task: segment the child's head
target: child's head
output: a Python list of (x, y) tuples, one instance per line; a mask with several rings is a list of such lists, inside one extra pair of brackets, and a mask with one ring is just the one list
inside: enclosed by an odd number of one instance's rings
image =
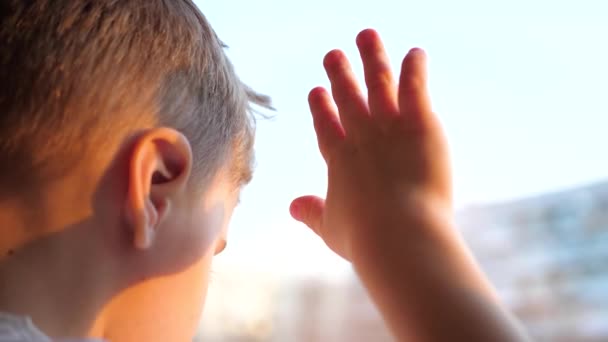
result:
[[(7, 0), (0, 4), (0, 248), (0, 276), (7, 285), (0, 289), (0, 309), (28, 315), (50, 335), (80, 334), (84, 330), (120, 341), (176, 341), (191, 336), (205, 295), (211, 257), (224, 245), (227, 224), (236, 203), (240, 186), (250, 179), (253, 133), (250, 102), (268, 106), (267, 99), (254, 93), (237, 78), (218, 38), (191, 0)], [(44, 292), (36, 291), (36, 283), (44, 283)]]

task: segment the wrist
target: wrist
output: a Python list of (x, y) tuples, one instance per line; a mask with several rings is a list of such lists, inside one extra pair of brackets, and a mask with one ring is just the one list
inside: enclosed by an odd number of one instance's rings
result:
[(392, 278), (392, 274), (400, 273), (406, 278), (411, 278), (422, 283), (444, 282), (451, 285), (480, 290), (494, 298), (496, 294), (481, 271), (456, 228), (451, 211), (442, 205), (431, 205), (427, 203), (425, 208), (411, 206), (409, 214), (379, 222), (370, 229), (361, 229), (351, 239), (351, 260), (356, 271), (364, 281), (384, 281)]
[(458, 233), (455, 227), (451, 205), (441, 201), (416, 198), (411, 197), (403, 202), (394, 201), (388, 205), (381, 205), (376, 215), (370, 215), (358, 221), (352, 229), (351, 244), (351, 250), (353, 254), (366, 254), (366, 251), (372, 251), (378, 248), (385, 248), (398, 247), (402, 249), (411, 245), (416, 246), (445, 244), (446, 240), (459, 239)]

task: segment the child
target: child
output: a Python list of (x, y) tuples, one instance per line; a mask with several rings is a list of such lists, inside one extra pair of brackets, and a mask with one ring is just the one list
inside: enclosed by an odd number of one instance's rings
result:
[[(67, 338), (115, 341), (186, 341), (192, 339), (204, 302), (211, 259), (225, 247), (228, 223), (241, 187), (251, 179), (253, 129), (250, 116), (250, 102), (268, 107), (269, 101), (240, 83), (208, 23), (190, 0), (29, 0), (6, 0), (0, 7), (0, 279), (0, 341), (47, 341)], [(312, 228), (336, 253), (351, 261), (397, 340), (436, 341), (511, 341), (525, 339), (498, 302), (452, 226), (450, 176), (446, 145), (426, 92), (423, 51), (414, 49), (405, 58), (398, 89), (389, 72), (389, 66), (376, 32), (366, 29), (357, 38), (365, 68), (369, 101), (363, 100), (343, 53), (333, 50), (324, 61), (332, 85), (333, 99), (321, 88), (311, 91), (310, 102), (321, 151), (329, 167), (329, 187), (326, 201), (313, 197), (301, 197), (291, 204), (292, 215)]]

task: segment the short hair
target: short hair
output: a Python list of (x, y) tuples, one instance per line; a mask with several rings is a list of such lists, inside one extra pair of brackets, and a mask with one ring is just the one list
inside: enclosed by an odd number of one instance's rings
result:
[(240, 81), (224, 51), (225, 47), (202, 14), (191, 0), (5, 0), (0, 3), (0, 192), (23, 190), (26, 184), (37, 186), (66, 172), (86, 156), (117, 150), (117, 143), (140, 129), (163, 126), (171, 127), (183, 133), (191, 143), (194, 157), (193, 172), (203, 178), (214, 173), (231, 157), (234, 181), (246, 182), (250, 180), (255, 123), (252, 104), (270, 108), (270, 98), (254, 92)]

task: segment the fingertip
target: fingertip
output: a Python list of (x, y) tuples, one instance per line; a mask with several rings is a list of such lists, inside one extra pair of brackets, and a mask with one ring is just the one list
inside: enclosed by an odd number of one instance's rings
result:
[(344, 52), (338, 49), (334, 49), (327, 53), (324, 58), (323, 63), (325, 68), (329, 68), (333, 66), (337, 65), (341, 63), (345, 57)]
[(300, 221), (302, 220), (302, 214), (301, 216), (302, 209), (299, 199), (295, 199), (290, 205), (289, 210), (291, 215), (295, 220)]
[(327, 94), (327, 90), (323, 87), (321, 86), (320, 86), (313, 88), (309, 93), (309, 94), (308, 98), (309, 102), (315, 102), (316, 100), (321, 98)]
[(415, 47), (409, 50), (408, 55), (419, 57), (426, 57), (426, 53), (424, 49), (417, 47)]
[(407, 54), (404, 60), (404, 64), (425, 65), (427, 60), (427, 55), (425, 51), (421, 48), (416, 47), (411, 49), (410, 50)]
[(356, 38), (356, 42), (359, 47), (370, 45), (376, 43), (380, 38), (379, 33), (375, 30), (371, 28), (369, 28), (362, 31), (358, 34)]
[(417, 47), (411, 49), (406, 56), (403, 61), (402, 68), (402, 77), (405, 77), (411, 80), (414, 79), (418, 79), (424, 81), (426, 78), (427, 69), (426, 71), (426, 65), (427, 53), (422, 49)]
[(318, 118), (322, 116), (326, 116), (326, 113), (331, 110), (330, 99), (331, 99), (328, 92), (325, 88), (321, 87), (315, 87), (309, 92), (308, 99), (309, 106), (313, 117)]

